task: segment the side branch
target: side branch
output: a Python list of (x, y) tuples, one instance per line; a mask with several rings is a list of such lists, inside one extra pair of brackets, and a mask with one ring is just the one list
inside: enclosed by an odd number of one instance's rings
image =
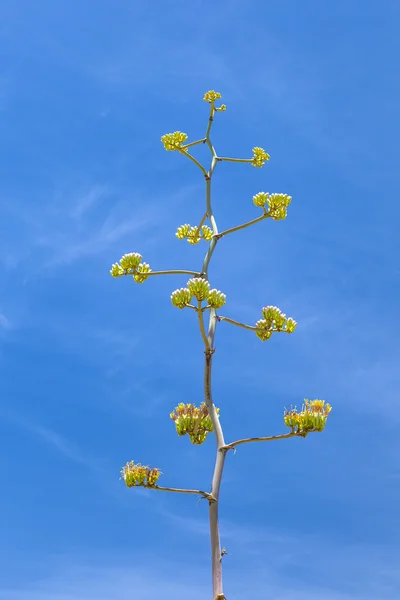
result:
[[(252, 331), (257, 332), (264, 332), (267, 330), (266, 329), (258, 327), (247, 325), (230, 318), (223, 316), (216, 316), (216, 320), (219, 321), (225, 321), (234, 325), (241, 328)], [(275, 327), (269, 330), (273, 333), (277, 332), (282, 333), (290, 333), (292, 332), (282, 329), (277, 329)]]
[(218, 162), (223, 161), (227, 162), (244, 163), (252, 163), (254, 159), (253, 158), (247, 159), (234, 158), (226, 157), (219, 157), (218, 155), (217, 160)]
[(219, 239), (228, 234), (244, 229), (265, 219), (269, 217), (269, 216), (264, 207), (264, 214), (246, 223), (226, 230), (220, 233), (216, 236), (218, 240)]
[(184, 489), (165, 487), (155, 485), (153, 486), (146, 486), (146, 489), (153, 489), (161, 491), (188, 494), (192, 494), (199, 495), (207, 499), (210, 503), (216, 501), (213, 495), (209, 493), (199, 490)]
[[(165, 270), (161, 271), (151, 271), (145, 274), (149, 277), (155, 275), (171, 275), (182, 274), (191, 275), (197, 277), (201, 277), (202, 275), (201, 273), (193, 271), (187, 270)], [(127, 275), (132, 275), (132, 273), (127, 273)]]
[(235, 449), (236, 446), (247, 443), (252, 442), (267, 442), (281, 439), (285, 439), (293, 437), (301, 437), (298, 433), (294, 432), (290, 432), (290, 433), (273, 436), (265, 437), (257, 437), (245, 438), (223, 446), (220, 449), (220, 451), (226, 451), (230, 450)]
[(184, 151), (180, 153), (186, 156), (201, 170), (203, 174), (206, 179), (208, 178), (208, 174), (206, 170), (197, 159), (192, 156), (189, 152), (185, 151)]

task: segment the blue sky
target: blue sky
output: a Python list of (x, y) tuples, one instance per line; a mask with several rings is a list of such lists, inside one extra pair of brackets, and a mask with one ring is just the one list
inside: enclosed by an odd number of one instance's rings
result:
[(222, 540), (229, 553), (225, 561), (226, 595), (231, 600), (252, 596), (277, 600), (393, 600), (400, 597), (400, 551), (399, 334), (398, 308), (400, 299), (398, 173), (400, 79), (397, 72), (399, 5), (395, 2), (241, 1), (152, 2), (24, 0), (1, 3), (0, 148), (0, 418), (2, 490), (0, 518), (0, 600), (202, 599), (209, 596), (210, 563), (206, 504), (189, 497), (124, 488), (118, 470), (130, 459), (161, 467), (164, 485), (208, 488), (214, 460), (213, 439), (199, 448), (176, 436), (168, 414), (179, 401), (200, 402), (202, 390), (202, 346), (194, 315), (171, 307), (170, 292), (186, 283), (186, 277), (152, 278), (141, 286), (109, 277), (109, 267), (126, 252), (139, 251), (153, 268), (199, 269), (206, 246), (191, 247), (173, 236), (178, 224), (195, 222), (203, 215), (204, 195), (202, 176), (188, 160), (163, 150), (160, 135), (179, 129), (195, 140), (204, 134), (208, 107), (201, 99), (208, 88), (220, 91), (229, 110), (216, 118), (213, 139), (220, 155), (247, 156), (255, 144), (265, 148), (272, 158), (262, 170), (246, 165), (219, 164), (214, 179), (214, 209), (220, 230), (259, 216), (251, 197), (261, 190), (293, 195), (286, 222), (269, 221), (220, 241), (210, 270), (211, 284), (227, 294), (226, 315), (254, 324), (264, 304), (276, 305), (299, 322), (297, 333), (261, 343), (253, 334), (221, 323), (217, 332), (213, 390), (227, 441), (250, 435), (283, 433), (282, 408), (306, 397), (327, 399), (335, 407), (325, 433), (273, 444), (242, 446), (227, 462), (221, 502)]

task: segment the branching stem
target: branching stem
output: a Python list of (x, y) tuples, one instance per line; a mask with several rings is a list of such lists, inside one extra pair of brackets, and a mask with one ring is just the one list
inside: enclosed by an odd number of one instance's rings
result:
[(191, 275), (197, 277), (201, 277), (201, 273), (193, 271), (187, 270), (165, 270), (161, 271), (151, 271), (145, 275), (149, 276), (160, 275), (177, 275), (182, 274)]
[(252, 163), (254, 158), (248, 159), (232, 158), (228, 157), (217, 157), (218, 162), (223, 161), (227, 162), (244, 163)]
[(153, 489), (161, 491), (170, 492), (180, 493), (185, 494), (192, 494), (199, 495), (207, 499), (210, 503), (215, 502), (215, 498), (209, 493), (199, 490), (183, 489), (167, 487), (163, 487), (155, 485), (153, 486), (146, 486), (146, 489)]
[(266, 211), (265, 207), (264, 210), (264, 214), (246, 223), (226, 230), (218, 234), (218, 239), (222, 238), (222, 237), (234, 232), (244, 229), (252, 225), (262, 221), (270, 216)]
[(281, 439), (285, 439), (293, 437), (300, 437), (297, 433), (292, 431), (286, 434), (282, 434), (274, 436), (264, 437), (257, 437), (245, 438), (231, 443), (224, 446), (219, 450), (226, 451), (231, 450), (238, 446), (242, 444), (253, 442), (267, 442)]

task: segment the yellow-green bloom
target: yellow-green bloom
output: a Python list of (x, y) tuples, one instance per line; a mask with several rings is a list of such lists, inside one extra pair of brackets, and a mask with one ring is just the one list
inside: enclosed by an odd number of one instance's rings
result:
[(211, 289), (207, 297), (208, 305), (213, 308), (218, 309), (225, 305), (226, 301), (226, 295), (224, 294), (220, 291), (216, 289)]
[(296, 407), (289, 410), (285, 409), (284, 416), (284, 421), (285, 425), (291, 428), (295, 434), (305, 437), (309, 432), (322, 431), (325, 427), (328, 416), (332, 409), (331, 405), (322, 400), (312, 400), (312, 401), (305, 399), (301, 412), (298, 413)]
[[(213, 431), (212, 421), (205, 402), (202, 402), (198, 408), (193, 404), (188, 404), (180, 403), (169, 416), (175, 423), (176, 430), (178, 435), (181, 436), (188, 434), (192, 444), (202, 444), (205, 440), (208, 433)], [(219, 408), (216, 408), (217, 413), (219, 416)]]
[(210, 291), (210, 285), (208, 281), (202, 278), (198, 277), (197, 278), (193, 278), (188, 281), (187, 286), (190, 292), (198, 301), (202, 301), (207, 298)]
[(192, 227), (189, 232), (187, 236), (187, 240), (189, 244), (193, 245), (197, 245), (199, 243), (201, 238), (200, 233), (201, 233), (198, 227)]
[(269, 194), (264, 192), (260, 192), (253, 196), (253, 201), (254, 205), (260, 207), (264, 207), (268, 199), (269, 195)]
[(164, 148), (168, 151), (177, 151), (175, 150), (183, 151), (182, 146), (189, 136), (185, 132), (176, 131), (176, 132), (163, 135), (161, 138), (162, 144), (163, 142)]
[(204, 95), (203, 100), (207, 102), (212, 103), (221, 98), (221, 93), (215, 92), (214, 90), (210, 90)]
[(213, 237), (213, 232), (211, 228), (205, 225), (203, 225), (201, 230), (203, 239), (207, 241), (211, 241)]
[(148, 278), (149, 274), (151, 271), (149, 264), (145, 263), (140, 263), (137, 268), (136, 272), (133, 276), (134, 281), (138, 283), (142, 283)]
[(126, 274), (124, 270), (118, 263), (114, 263), (111, 268), (110, 273), (112, 276), (116, 278), (117, 277), (123, 276)]
[(191, 229), (191, 227), (189, 224), (185, 224), (180, 226), (179, 226), (175, 235), (176, 235), (177, 238), (182, 240), (183, 239), (187, 238)]
[(271, 338), (272, 332), (271, 325), (266, 320), (262, 319), (258, 321), (257, 320), (256, 325), (255, 325), (257, 329), (256, 334), (259, 338), (262, 341), (266, 341)]
[(262, 167), (266, 161), (268, 161), (270, 157), (265, 151), (263, 148), (258, 147), (254, 147), (252, 151), (253, 151), (253, 158), (252, 163), (254, 167)]
[(285, 194), (275, 193), (269, 195), (268, 201), (269, 215), (275, 220), (282, 220), (286, 218), (287, 214), (287, 209), (293, 197)]
[(200, 228), (197, 226), (192, 226), (188, 224), (185, 224), (178, 227), (176, 234), (175, 234), (178, 239), (186, 239), (191, 245), (195, 245), (199, 243), (201, 239), (203, 239), (210, 242), (213, 236), (213, 232), (211, 228), (205, 225)]
[(121, 471), (121, 476), (128, 488), (129, 487), (139, 486), (146, 487), (154, 487), (161, 474), (160, 469), (144, 466), (139, 463), (135, 465), (134, 461), (130, 461), (125, 465)]
[(297, 322), (293, 319), (292, 318), (288, 318), (286, 322), (286, 330), (289, 334), (294, 332), (297, 326)]
[(191, 302), (192, 296), (191, 292), (186, 288), (182, 288), (174, 291), (171, 295), (171, 301), (174, 306), (181, 309), (185, 308)]
[(222, 104), (222, 105), (214, 110), (218, 111), (225, 112), (227, 108), (225, 104)]
[(139, 265), (142, 259), (142, 256), (138, 253), (131, 253), (123, 255), (119, 262), (120, 262), (120, 266), (126, 271), (130, 269), (136, 269)]

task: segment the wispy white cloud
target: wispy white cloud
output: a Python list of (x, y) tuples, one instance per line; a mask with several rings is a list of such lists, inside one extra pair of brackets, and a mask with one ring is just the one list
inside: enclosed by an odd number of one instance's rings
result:
[[(184, 563), (177, 567), (154, 555), (151, 569), (139, 564), (135, 567), (119, 566), (75, 567), (67, 565), (40, 581), (31, 582), (24, 587), (17, 584), (12, 588), (0, 590), (0, 600), (109, 600), (129, 600), (133, 597), (142, 600), (186, 600), (190, 598), (194, 600), (202, 600), (210, 596), (209, 569), (203, 566), (192, 569)], [(273, 569), (265, 567), (256, 574), (250, 564), (243, 563), (236, 565), (234, 572), (228, 566), (225, 586), (227, 597), (231, 600), (239, 600), (250, 597), (271, 598), (275, 600), (358, 600), (397, 600), (399, 588), (383, 581), (371, 584), (371, 575), (364, 570), (366, 565), (360, 565), (359, 571), (364, 573), (364, 584), (362, 576), (360, 586), (352, 586), (348, 590), (335, 563), (326, 566), (331, 570), (331, 583), (318, 581), (314, 583), (301, 583), (287, 567), (287, 575), (277, 577)], [(302, 570), (313, 571), (313, 565), (309, 565), (305, 557)], [(361, 558), (354, 555), (352, 564)], [(394, 575), (386, 572), (381, 575)], [(398, 573), (394, 580), (398, 580)]]

